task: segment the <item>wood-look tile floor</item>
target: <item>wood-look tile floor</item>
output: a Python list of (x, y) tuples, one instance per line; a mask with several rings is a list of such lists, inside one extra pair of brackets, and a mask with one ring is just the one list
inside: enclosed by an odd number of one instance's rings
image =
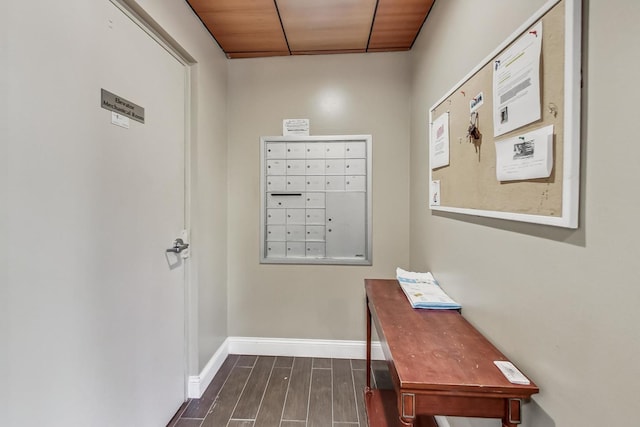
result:
[[(201, 398), (186, 402), (168, 427), (367, 427), (364, 405), (363, 393), (366, 381), (366, 362), (362, 360), (233, 355), (229, 355)], [(391, 380), (384, 362), (374, 361), (372, 365), (372, 387), (383, 388), (392, 388)]]

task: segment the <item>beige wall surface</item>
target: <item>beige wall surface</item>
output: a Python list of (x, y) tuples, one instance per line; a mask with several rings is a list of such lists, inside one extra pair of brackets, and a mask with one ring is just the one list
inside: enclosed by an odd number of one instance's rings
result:
[[(545, 2), (510, 2), (486, 0), (481, 7), (468, 0), (437, 1), (412, 52), (411, 195), (411, 268), (432, 271), (448, 293), (462, 303), (465, 316), (540, 386), (540, 392), (525, 408), (523, 426), (552, 427), (636, 425), (640, 370), (637, 360), (640, 355), (640, 311), (637, 307), (640, 297), (636, 267), (640, 224), (636, 218), (640, 205), (637, 160), (640, 156), (640, 146), (634, 136), (639, 89), (636, 83), (640, 61), (636, 54), (639, 37), (640, 3), (630, 0), (584, 1), (582, 151), (580, 229), (574, 230), (459, 215), (431, 213), (427, 208), (428, 174), (427, 128), (427, 110)], [(499, 426), (498, 421), (450, 419), (452, 426)]]
[(192, 75), (191, 132), (191, 238), (192, 252), (190, 276), (192, 287), (189, 297), (190, 324), (189, 329), (189, 375), (198, 375), (227, 337), (226, 250), (227, 225), (226, 220), (226, 178), (227, 118), (226, 114), (227, 84), (227, 59), (185, 2), (138, 0), (139, 5), (196, 61), (191, 68)]
[[(228, 156), (229, 180), (229, 286), (229, 336), (361, 340), (365, 337), (364, 277), (393, 277), (396, 266), (407, 266), (409, 258), (408, 216), (409, 198), (408, 182), (409, 122), (409, 57), (407, 53), (272, 58), (229, 61), (229, 128)], [(350, 134), (373, 134), (373, 266), (263, 265), (259, 263), (260, 194), (259, 185), (259, 137), (282, 135), (282, 121), (286, 118), (309, 118), (312, 135)]]

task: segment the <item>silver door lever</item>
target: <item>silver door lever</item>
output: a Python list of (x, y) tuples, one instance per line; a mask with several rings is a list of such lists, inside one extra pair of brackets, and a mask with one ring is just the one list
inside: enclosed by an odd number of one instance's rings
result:
[(189, 244), (184, 242), (182, 238), (178, 238), (173, 242), (173, 247), (166, 249), (167, 254), (168, 253), (181, 253), (181, 252), (189, 247)]

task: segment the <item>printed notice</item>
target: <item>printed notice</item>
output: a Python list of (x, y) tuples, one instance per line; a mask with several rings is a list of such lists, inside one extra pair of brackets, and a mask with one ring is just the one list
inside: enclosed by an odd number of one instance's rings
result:
[(283, 119), (283, 136), (296, 135), (309, 136), (309, 119)]
[(542, 22), (540, 22), (522, 35), (513, 45), (505, 50), (493, 63), (494, 123), (494, 136), (498, 136), (533, 122), (541, 118), (540, 83), (540, 64), (542, 41)]
[(545, 178), (550, 176), (553, 168), (553, 125), (552, 125), (512, 138), (500, 141), (496, 141), (496, 169), (498, 181), (507, 181)]
[(449, 113), (445, 113), (440, 116), (432, 123), (430, 143), (431, 168), (434, 169), (440, 167), (449, 165), (450, 159), (450, 154), (449, 147), (450, 143), (449, 138)]

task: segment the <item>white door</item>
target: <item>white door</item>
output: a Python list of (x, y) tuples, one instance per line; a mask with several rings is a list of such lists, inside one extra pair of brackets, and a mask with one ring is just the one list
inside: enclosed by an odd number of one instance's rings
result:
[(101, 227), (104, 232), (101, 243), (110, 257), (109, 275), (102, 279), (104, 286), (111, 288), (111, 295), (117, 300), (122, 321), (112, 332), (126, 330), (120, 349), (114, 348), (114, 356), (124, 350), (132, 356), (124, 365), (127, 374), (122, 376), (124, 390), (136, 390), (131, 405), (138, 418), (137, 426), (164, 426), (185, 400), (184, 273), (183, 259), (180, 255), (165, 252), (185, 227), (185, 176), (184, 172), (185, 124), (185, 67), (175, 58), (111, 3), (104, 1), (109, 19), (96, 28), (96, 35), (103, 44), (100, 61), (102, 65), (101, 87), (145, 108), (145, 124), (131, 120), (129, 130), (110, 123), (111, 111), (97, 111), (100, 135), (95, 143), (101, 151), (101, 163), (108, 173), (100, 188), (101, 202), (109, 213)]
[[(186, 67), (108, 0), (89, 2), (74, 0), (61, 7), (42, 3), (39, 10), (31, 9), (35, 29), (15, 39), (14, 57), (28, 62), (36, 57), (38, 66), (23, 66), (13, 61), (10, 99), (17, 107), (12, 113), (9, 215), (10, 235), (20, 246), (10, 253), (11, 309), (11, 382), (14, 386), (9, 425), (74, 425), (164, 427), (185, 399), (185, 261), (166, 251), (185, 227), (185, 117)], [(107, 90), (144, 108), (145, 124), (131, 120), (128, 129), (111, 124), (111, 112), (101, 108), (101, 89)]]

